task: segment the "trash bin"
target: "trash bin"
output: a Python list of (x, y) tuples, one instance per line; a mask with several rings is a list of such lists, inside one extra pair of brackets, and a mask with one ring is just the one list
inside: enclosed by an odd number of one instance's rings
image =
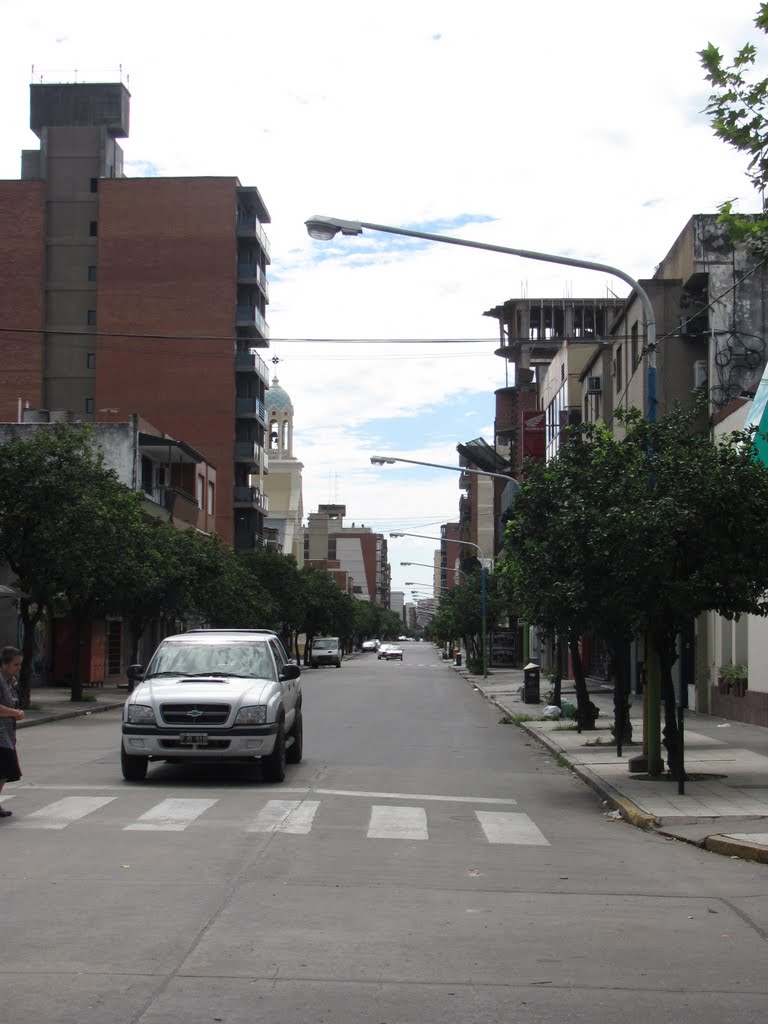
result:
[(524, 669), (523, 702), (527, 704), (531, 703), (540, 704), (540, 666), (535, 663), (529, 663)]

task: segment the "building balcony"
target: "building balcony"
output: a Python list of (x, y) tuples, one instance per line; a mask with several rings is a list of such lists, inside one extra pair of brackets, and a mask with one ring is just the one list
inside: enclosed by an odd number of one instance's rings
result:
[(249, 441), (235, 441), (235, 461), (248, 464), (248, 473), (257, 473), (261, 470), (264, 474), (268, 474), (269, 463), (268, 456), (265, 450), (257, 442)]
[(249, 419), (253, 418), (257, 420), (265, 427), (267, 426), (267, 419), (266, 408), (263, 402), (256, 397), (244, 396), (238, 395), (236, 399), (236, 417), (244, 419)]
[(245, 507), (255, 509), (265, 514), (268, 512), (268, 498), (258, 488), (250, 486), (234, 486), (234, 503), (235, 507)]
[(256, 373), (264, 382), (268, 387), (269, 383), (269, 371), (266, 364), (263, 359), (253, 352), (240, 352), (236, 352), (235, 368), (237, 372), (241, 372)]
[(237, 269), (237, 276), (238, 284), (243, 285), (257, 285), (260, 289), (266, 300), (269, 301), (269, 287), (266, 275), (262, 269), (258, 264), (245, 262), (239, 263)]
[(237, 236), (241, 238), (256, 239), (264, 252), (268, 262), (271, 262), (271, 246), (268, 238), (256, 216), (240, 214), (237, 218)]
[(201, 511), (196, 498), (192, 495), (177, 488), (168, 486), (169, 487), (154, 487), (146, 496), (150, 501), (166, 510), (172, 520), (180, 520), (194, 526), (197, 524)]
[(254, 531), (250, 530), (236, 530), (235, 535), (235, 550), (239, 552), (248, 552), (258, 550), (266, 546), (264, 538)]
[(256, 332), (265, 340), (269, 338), (269, 328), (265, 319), (257, 307), (252, 305), (238, 304), (236, 308), (236, 325), (238, 329), (250, 332)]

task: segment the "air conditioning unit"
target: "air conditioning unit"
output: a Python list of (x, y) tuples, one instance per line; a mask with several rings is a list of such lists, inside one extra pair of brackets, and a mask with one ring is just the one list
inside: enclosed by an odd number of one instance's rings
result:
[(586, 392), (589, 394), (597, 394), (601, 393), (601, 376), (591, 376), (586, 378)]
[(704, 358), (693, 362), (693, 390), (699, 390), (706, 386), (708, 378), (708, 371), (707, 362)]

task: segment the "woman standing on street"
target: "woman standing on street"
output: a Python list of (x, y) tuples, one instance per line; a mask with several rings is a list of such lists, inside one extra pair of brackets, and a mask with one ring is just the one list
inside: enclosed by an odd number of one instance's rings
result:
[[(0, 650), (0, 793), (7, 781), (18, 781), (22, 776), (16, 752), (16, 722), (24, 718), (24, 713), (18, 706), (17, 678), (21, 668), (22, 660), (21, 650), (7, 645)], [(13, 812), (0, 807), (0, 817), (9, 817)]]

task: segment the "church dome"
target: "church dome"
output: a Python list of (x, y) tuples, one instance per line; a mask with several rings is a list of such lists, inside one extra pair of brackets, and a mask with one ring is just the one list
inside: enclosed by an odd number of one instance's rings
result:
[(265, 403), (269, 410), (273, 409), (279, 412), (289, 411), (293, 412), (293, 406), (290, 398), (288, 394), (279, 384), (278, 378), (274, 377), (265, 397)]

